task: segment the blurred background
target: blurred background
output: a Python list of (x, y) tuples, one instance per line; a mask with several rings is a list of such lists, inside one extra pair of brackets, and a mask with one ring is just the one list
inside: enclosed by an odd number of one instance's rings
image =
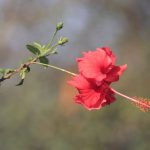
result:
[[(64, 28), (58, 35), (69, 37), (70, 41), (66, 46), (59, 49), (59, 54), (49, 58), (51, 63), (75, 72), (77, 71), (77, 66), (75, 62), (76, 57), (80, 57), (82, 51), (94, 50), (97, 47), (106, 46), (110, 46), (117, 56), (117, 64), (128, 64), (128, 68), (119, 81), (113, 85), (116, 90), (131, 96), (137, 96), (150, 97), (150, 0), (75, 0), (77, 1), (70, 0), (0, 0), (0, 68), (15, 68), (29, 57), (30, 53), (26, 50), (25, 45), (34, 41), (44, 44), (48, 42), (54, 31), (57, 22), (64, 20)], [(150, 113), (143, 113), (124, 99), (117, 96), (117, 101), (111, 105), (97, 111), (89, 111), (74, 103), (73, 99), (77, 91), (71, 87), (66, 82), (72, 78), (61, 72), (50, 69), (44, 69), (38, 66), (33, 66), (31, 72), (28, 76), (23, 86), (17, 87), (15, 85), (18, 81), (18, 76), (3, 83), (0, 89), (0, 150), (95, 150), (148, 150), (150, 146)]]

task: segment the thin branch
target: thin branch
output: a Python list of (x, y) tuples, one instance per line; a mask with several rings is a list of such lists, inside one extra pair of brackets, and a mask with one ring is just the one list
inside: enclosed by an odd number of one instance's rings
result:
[(8, 79), (9, 79), (16, 74), (20, 72), (23, 68), (27, 68), (28, 67), (32, 64), (37, 61), (38, 58), (35, 58), (25, 63), (20, 65), (20, 67), (19, 67), (14, 70), (9, 72), (1, 78), (0, 77), (0, 82), (2, 82)]

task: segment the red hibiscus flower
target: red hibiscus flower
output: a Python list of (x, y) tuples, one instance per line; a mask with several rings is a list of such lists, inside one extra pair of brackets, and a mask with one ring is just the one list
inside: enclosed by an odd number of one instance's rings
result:
[(104, 106), (109, 104), (115, 101), (114, 92), (110, 89), (108, 84), (104, 82), (104, 83), (99, 86), (92, 80), (90, 79), (88, 79), (81, 75), (76, 75), (71, 82), (70, 80), (69, 83), (70, 84), (76, 88), (78, 88), (77, 89), (79, 93), (75, 98), (75, 102), (76, 102), (83, 105), (83, 106), (89, 110), (95, 109), (99, 109)]
[(99, 85), (103, 82), (101, 81), (105, 81), (109, 83), (120, 80), (119, 79), (119, 75), (120, 77), (125, 70), (127, 66), (128, 65), (118, 66), (114, 66), (116, 58), (110, 49), (111, 48), (105, 47), (102, 48), (97, 48), (96, 51), (91, 51), (83, 53), (85, 55), (81, 58), (79, 58), (77, 59), (79, 70), (79, 72), (85, 77), (91, 79), (95, 79), (96, 83), (97, 84)]
[(79, 71), (80, 74), (75, 76), (72, 81), (68, 82), (77, 89), (79, 93), (75, 98), (76, 102), (81, 104), (85, 107), (90, 110), (94, 109), (98, 109), (115, 101), (115, 97), (114, 96), (115, 92), (110, 88), (110, 84), (115, 81), (118, 81), (120, 77), (125, 70), (127, 66), (128, 65), (118, 66), (114, 66), (116, 58), (112, 52), (108, 47), (103, 47), (105, 48), (98, 48), (94, 51), (85, 52), (83, 57), (77, 59)]

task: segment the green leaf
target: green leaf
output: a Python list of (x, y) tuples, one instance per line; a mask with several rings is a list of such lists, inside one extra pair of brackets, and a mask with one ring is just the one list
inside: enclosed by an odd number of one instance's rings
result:
[(3, 75), (5, 74), (5, 69), (0, 69), (0, 74)]
[(27, 49), (32, 53), (36, 55), (39, 55), (40, 54), (40, 50), (34, 46), (32, 45), (26, 45)]
[(40, 46), (42, 45), (36, 42), (33, 43), (33, 44), (36, 48), (41, 49), (42, 46)]
[(15, 86), (18, 86), (23, 85), (24, 81), (24, 79), (19, 80), (21, 81)]
[(40, 56), (44, 56), (49, 50), (45, 45), (41, 45), (38, 43), (34, 42), (33, 44), (40, 52)]
[(47, 45), (42, 45), (38, 43), (34, 42), (33, 45), (35, 47), (40, 51), (40, 56), (43, 57), (47, 55), (48, 54), (49, 55), (53, 54), (57, 54), (57, 50), (56, 46), (55, 46), (48, 48)]
[(5, 75), (10, 73), (15, 71), (12, 69), (0, 69), (0, 75), (5, 76)]
[(26, 70), (24, 68), (20, 73), (20, 75), (21, 79), (25, 79), (26, 74)]
[(27, 73), (30, 72), (30, 67), (26, 66), (28, 67), (23, 68), (20, 73), (21, 80), (22, 79), (24, 79)]
[(48, 58), (47, 58), (44, 56), (43, 56), (39, 58), (40, 63), (47, 64), (49, 64), (49, 62)]
[(27, 68), (26, 72), (29, 73), (31, 69), (30, 68), (28, 65)]
[(15, 71), (12, 69), (8, 69), (10, 68), (6, 69), (5, 70), (5, 74), (7, 74)]
[(19, 75), (21, 78), (20, 82), (15, 86), (18, 86), (23, 85), (24, 81), (25, 78), (27, 73), (30, 72), (30, 67), (28, 66), (24, 68), (23, 68), (20, 73)]

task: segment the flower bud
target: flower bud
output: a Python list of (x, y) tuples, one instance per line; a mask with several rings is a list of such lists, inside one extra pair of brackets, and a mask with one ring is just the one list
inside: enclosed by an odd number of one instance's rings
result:
[(58, 45), (63, 45), (69, 41), (68, 38), (64, 37), (65, 38), (60, 38), (59, 42), (58, 40)]
[(63, 27), (63, 22), (59, 22), (56, 27), (56, 29), (57, 31), (62, 29)]

